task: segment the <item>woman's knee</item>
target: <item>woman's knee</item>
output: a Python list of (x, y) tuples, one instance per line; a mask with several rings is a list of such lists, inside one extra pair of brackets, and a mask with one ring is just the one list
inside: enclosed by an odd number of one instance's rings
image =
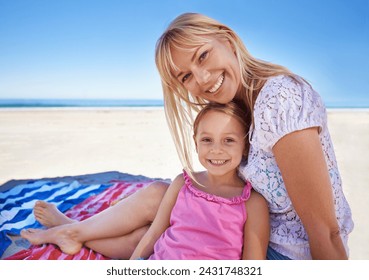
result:
[(149, 211), (152, 215), (152, 220), (153, 220), (155, 216), (161, 202), (165, 194), (167, 189), (168, 189), (169, 183), (168, 183), (161, 181), (155, 181), (147, 186), (143, 189), (141, 194), (142, 196), (141, 198), (144, 200), (148, 207)]
[(162, 181), (156, 181), (152, 183), (145, 187), (145, 194), (149, 199), (150, 197), (152, 201), (160, 204), (160, 203), (166, 192), (169, 186), (169, 183)]
[(164, 181), (155, 181), (146, 186), (146, 190), (147, 189), (151, 192), (156, 195), (164, 195), (166, 191), (169, 186), (169, 183)]

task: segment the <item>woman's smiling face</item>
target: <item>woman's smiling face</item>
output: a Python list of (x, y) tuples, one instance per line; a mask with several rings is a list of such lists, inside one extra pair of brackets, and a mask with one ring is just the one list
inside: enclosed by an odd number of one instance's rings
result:
[(173, 74), (179, 81), (190, 93), (194, 97), (200, 97), (209, 101), (225, 104), (232, 101), (241, 86), (241, 79), (239, 63), (233, 49), (228, 41), (211, 37), (208, 42), (195, 48), (184, 49), (180, 49), (173, 47), (171, 49), (171, 54), (173, 61), (177, 68)]

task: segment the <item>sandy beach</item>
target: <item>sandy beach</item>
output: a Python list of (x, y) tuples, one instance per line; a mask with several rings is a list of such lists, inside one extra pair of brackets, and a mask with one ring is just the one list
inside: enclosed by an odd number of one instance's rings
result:
[[(164, 112), (161, 108), (131, 109), (101, 109), (0, 109), (0, 186), (11, 180), (36, 179), (47, 177), (71, 176), (112, 171), (163, 178), (172, 178), (182, 171), (173, 143), (166, 124)], [(369, 193), (366, 186), (369, 181), (369, 110), (328, 110), (328, 124), (334, 144), (344, 186), (344, 191), (351, 206), (355, 225), (354, 231), (350, 237), (350, 259), (369, 259), (369, 221), (366, 215), (369, 211)]]

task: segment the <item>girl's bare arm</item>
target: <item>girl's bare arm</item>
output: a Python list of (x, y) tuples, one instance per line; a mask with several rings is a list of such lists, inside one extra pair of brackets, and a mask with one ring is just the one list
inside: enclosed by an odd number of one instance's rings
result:
[(244, 239), (243, 254), (242, 259), (266, 259), (267, 250), (268, 246), (270, 233), (269, 216), (269, 212), (267, 203), (263, 196), (256, 192), (257, 191), (252, 191), (249, 199), (246, 203), (247, 215), (247, 219), (244, 228)]

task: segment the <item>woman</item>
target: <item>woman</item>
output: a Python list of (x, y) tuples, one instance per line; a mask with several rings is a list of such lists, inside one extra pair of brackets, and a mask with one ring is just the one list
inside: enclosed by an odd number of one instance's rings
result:
[[(348, 259), (348, 236), (353, 228), (350, 208), (343, 194), (340, 177), (327, 125), (326, 111), (320, 97), (307, 82), (283, 67), (256, 59), (249, 54), (241, 40), (233, 30), (214, 20), (201, 14), (182, 14), (174, 20), (159, 39), (156, 48), (156, 62), (162, 81), (167, 121), (184, 168), (191, 174), (192, 168), (191, 143), (190, 134), (192, 122), (201, 105), (210, 101), (224, 104), (233, 101), (249, 113), (244, 116), (250, 128), (249, 133), (250, 147), (248, 161), (240, 169), (240, 175), (251, 183), (255, 189), (265, 197), (269, 204), (271, 229), (268, 259)], [(109, 256), (115, 250), (107, 245), (112, 240), (117, 241), (131, 236), (129, 244), (134, 247), (154, 217), (166, 188), (165, 184), (157, 183), (135, 194), (108, 210), (80, 224), (76, 223), (53, 228), (51, 232), (24, 232), (23, 236), (38, 244), (46, 241), (58, 244), (73, 241), (77, 249), (85, 242), (87, 246)], [(128, 220), (117, 219), (115, 215), (128, 216)], [(102, 244), (100, 238), (106, 238)]]

